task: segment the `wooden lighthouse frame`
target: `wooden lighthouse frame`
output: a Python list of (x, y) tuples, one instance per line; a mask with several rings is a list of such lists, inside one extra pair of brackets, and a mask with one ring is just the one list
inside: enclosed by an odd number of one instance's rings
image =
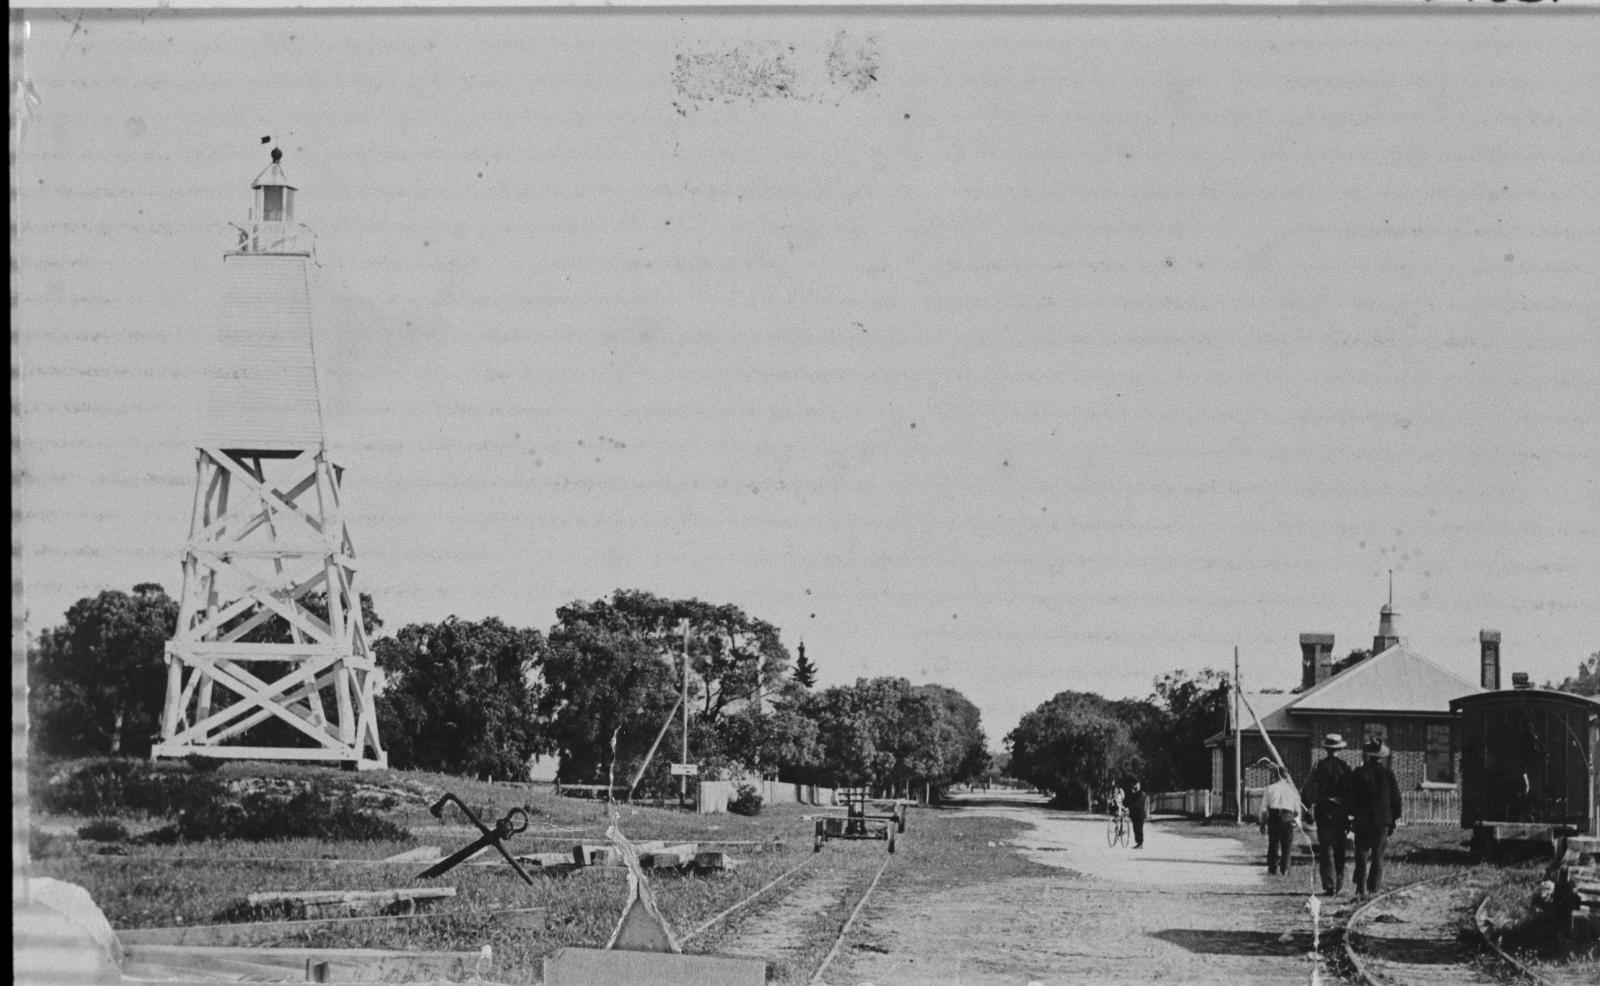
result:
[[(254, 183), (256, 205), (235, 249), (225, 256), (227, 286), (220, 328), (222, 357), (198, 450), (190, 536), (185, 544), (178, 628), (166, 647), (168, 678), (156, 758), (202, 757), (335, 762), (358, 770), (388, 766), (379, 738), (374, 696), (382, 680), (370, 648), (354, 583), (357, 563), (341, 500), (342, 469), (329, 458), (324, 441), (307, 283), (310, 233), (293, 221), (293, 194), (274, 150), (271, 165)], [(288, 726), (271, 745), (238, 743), (252, 729), (273, 720)]]

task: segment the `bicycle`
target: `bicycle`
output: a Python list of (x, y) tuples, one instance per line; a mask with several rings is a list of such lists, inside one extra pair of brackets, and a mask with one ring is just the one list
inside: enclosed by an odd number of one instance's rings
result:
[(1121, 809), (1108, 818), (1107, 831), (1107, 838), (1108, 846), (1113, 847), (1120, 845), (1124, 847), (1129, 845), (1131, 834), (1131, 827), (1126, 809)]

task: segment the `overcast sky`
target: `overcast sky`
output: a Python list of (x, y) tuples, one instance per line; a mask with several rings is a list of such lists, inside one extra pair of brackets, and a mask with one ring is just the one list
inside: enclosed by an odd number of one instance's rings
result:
[(1424, 657), (1475, 680), (1479, 629), (1502, 630), (1506, 668), (1559, 679), (1600, 646), (1600, 68), (1592, 12), (1522, 15), (1281, 9), (1251, 11), (315, 13), (247, 15), (35, 13), (26, 45), (30, 96), (17, 166), (25, 601), (35, 633), (82, 595), (153, 579), (177, 593), (192, 496), (198, 363), (220, 302), (222, 260), (274, 135), (318, 246), (311, 286), (331, 445), (342, 462), (362, 576), (389, 628), (456, 615), (548, 628), (558, 605), (630, 587), (739, 605), (805, 643), (826, 685), (878, 674), (949, 684), (978, 702), (995, 745), (1023, 712), (1066, 687), (1140, 697), (1162, 671), (1228, 666), (1238, 645), (1247, 687), (1295, 685), (1299, 632), (1334, 632), (1336, 654), (1370, 643), (1393, 568), (1399, 633)]

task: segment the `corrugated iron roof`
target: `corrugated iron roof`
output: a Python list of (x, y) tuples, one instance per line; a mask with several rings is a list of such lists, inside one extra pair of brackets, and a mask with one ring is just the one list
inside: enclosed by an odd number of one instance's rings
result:
[(1400, 713), (1448, 713), (1451, 700), (1483, 691), (1479, 686), (1397, 644), (1332, 677), (1296, 697), (1289, 709), (1291, 713), (1310, 713), (1366, 711)]

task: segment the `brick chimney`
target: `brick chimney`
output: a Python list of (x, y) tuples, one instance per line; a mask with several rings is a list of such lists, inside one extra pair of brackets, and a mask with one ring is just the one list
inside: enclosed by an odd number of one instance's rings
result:
[(1480, 685), (1487, 690), (1499, 690), (1501, 686), (1500, 644), (1502, 635), (1497, 630), (1483, 629), (1480, 633)]
[(1302, 690), (1306, 690), (1328, 679), (1331, 675), (1334, 634), (1302, 633), (1299, 638), (1302, 655)]

